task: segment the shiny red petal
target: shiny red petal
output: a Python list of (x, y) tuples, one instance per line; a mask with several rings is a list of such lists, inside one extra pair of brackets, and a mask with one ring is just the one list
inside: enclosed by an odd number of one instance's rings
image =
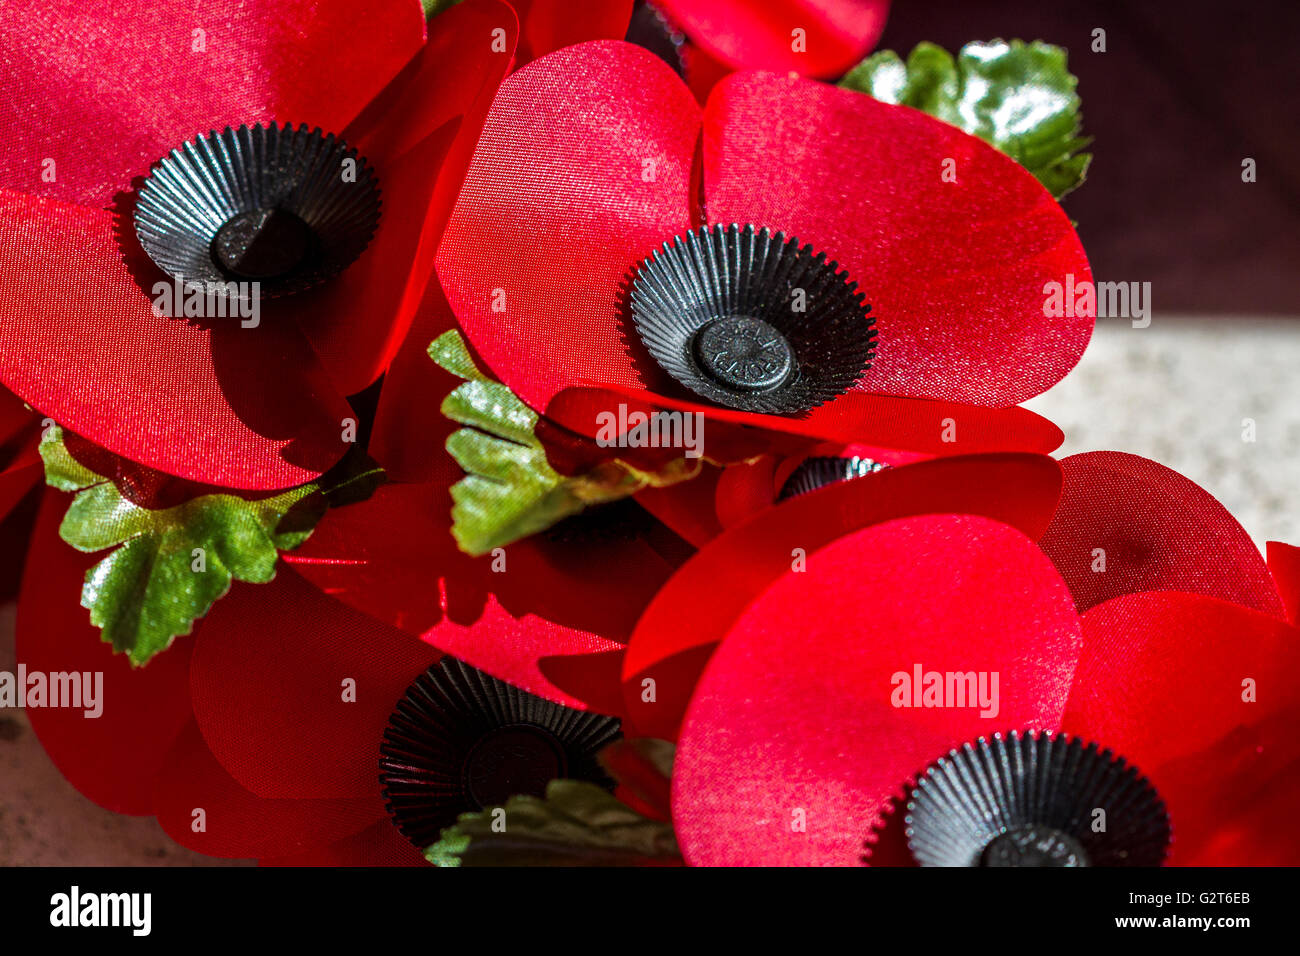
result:
[(451, 536), (447, 482), (422, 485), (385, 485), (368, 501), (329, 513), (306, 544), (285, 557), (296, 571), (332, 596), (388, 624), (417, 635), (435, 647), (511, 683), (565, 705), (603, 710), (616, 696), (613, 669), (603, 655), (620, 652), (642, 610), (673, 568), (643, 540), (564, 540), (542, 533), (506, 547), (502, 555), (471, 558), (458, 550)]
[[(1080, 641), (1079, 621), (1064, 583), (1032, 541), (1006, 525), (975, 516), (925, 515), (886, 523), (847, 535), (809, 557), (805, 572), (789, 572), (763, 591), (731, 626), (704, 673), (683, 725), (673, 780), (673, 819), (686, 860), (693, 865), (855, 865), (882, 810), (907, 781), (953, 746), (994, 730), (1056, 724), (1064, 706)], [(925, 671), (998, 673), (997, 713), (983, 713), (978, 706), (913, 709), (900, 703), (899, 672), (911, 678), (916, 666)]]
[[(799, 548), (812, 564), (814, 552), (843, 535), (865, 527), (909, 515), (940, 513), (981, 515), (1008, 523), (1035, 538), (1046, 525), (1059, 494), (1060, 476), (1056, 462), (1045, 456), (1011, 454), (937, 459), (879, 472), (867, 479), (837, 484), (793, 499), (716, 538), (691, 559), (665, 584), (644, 612), (628, 647), (622, 675), (629, 719), (642, 735), (674, 739), (699, 673), (718, 642), (753, 599), (779, 577), (789, 573)], [(655, 700), (647, 702), (642, 697), (647, 678), (655, 681)]]
[(1207, 492), (1182, 475), (1151, 460), (1120, 452), (1102, 451), (1074, 455), (1061, 460), (1065, 483), (1059, 511), (1039, 543), (1071, 586), (1080, 613), (1118, 595), (1156, 590), (1193, 591), (1233, 602), (1282, 618), (1285, 611), (1261, 554), (1239, 523)]
[(691, 411), (704, 414), (707, 427), (704, 452), (711, 460), (732, 461), (774, 449), (792, 454), (798, 443), (776, 444), (781, 436), (832, 440), (847, 444), (867, 444), (934, 455), (954, 455), (1001, 451), (1051, 452), (1061, 445), (1064, 435), (1054, 423), (1024, 408), (987, 408), (974, 405), (851, 392), (799, 418), (762, 415), (653, 394), (640, 388), (606, 383), (592, 387), (571, 387), (557, 394), (545, 410), (548, 417), (583, 435), (596, 436), (601, 422), (596, 415), (616, 408), (623, 401), (630, 409)]
[(418, 0), (374, 0), (360, 16), (352, 0), (287, 0), (251, 4), (243, 0), (133, 0), (93, 8), (68, 0), (6, 0), (0, 23), (0, 71), (8, 78), (0, 88), (0, 137), (7, 145), (0, 157), (0, 185), (102, 208), (174, 147), (212, 129), (258, 122), (305, 122), (338, 133), (417, 51), (423, 39), (423, 16)]
[(245, 790), (228, 774), (207, 747), (196, 724), (191, 722), (182, 730), (159, 773), (155, 795), (155, 812), (164, 830), (180, 844), (207, 855), (231, 858), (281, 857), (304, 852), (334, 843), (386, 819), (382, 804), (370, 797), (342, 799), (262, 799)]
[(438, 276), (467, 337), (493, 373), (538, 411), (561, 389), (589, 380), (642, 384), (627, 347), (620, 306), (632, 268), (661, 243), (691, 226), (692, 169), (699, 132), (700, 108), (671, 69), (650, 52), (623, 42), (599, 41), (561, 50), (519, 70), (505, 81), (494, 104), (437, 257)]
[(1271, 541), (1266, 544), (1267, 563), (1280, 598), (1285, 606), (1287, 619), (1294, 624), (1300, 623), (1300, 548), (1280, 542)]
[(167, 279), (136, 249), (127, 265), (115, 235), (115, 214), (0, 190), (0, 380), (31, 405), (83, 437), (125, 458), (186, 479), (238, 488), (273, 489), (308, 482), (335, 463), (348, 447), (342, 440), (342, 420), (353, 413), (333, 389), (305, 341), (292, 327), (269, 321), (244, 329), (237, 318), (212, 320), (210, 329), (187, 320), (154, 315), (150, 289)]
[(1278, 619), (1205, 596), (1168, 592), (1123, 595), (1094, 608), (1083, 616), (1084, 644), (1061, 728), (1110, 748), (1138, 767), (1151, 781), (1168, 806), (1174, 835), (1170, 864), (1231, 866), (1276, 862), (1279, 849), (1300, 845), (1300, 824), (1291, 801), (1277, 800), (1277, 788), (1287, 774), (1293, 784), (1300, 747), (1295, 733), (1300, 707), (1293, 683), (1300, 668), (1300, 631)]
[(330, 598), (290, 570), (282, 569), (270, 585), (238, 585), (215, 605), (198, 630), (189, 679), (195, 719), (213, 756), (241, 786), (262, 799), (381, 797), (377, 770), (382, 733), (394, 708), (412, 682), (441, 656), (426, 644)]
[[(1046, 283), (1092, 281), (1087, 258), (1067, 216), (1033, 176), (1008, 156), (952, 126), (907, 107), (887, 105), (855, 91), (767, 74), (747, 73), (728, 77), (713, 91), (704, 116), (704, 186), (708, 220), (713, 223), (751, 223), (786, 232), (838, 262), (867, 295), (879, 335), (877, 357), (857, 386), (858, 390), (991, 406), (1012, 406), (1044, 391), (1076, 365), (1092, 333), (1093, 316), (1046, 318)], [(943, 181), (944, 160), (955, 162), (956, 182)]]
[(28, 708), (27, 715), (46, 752), (68, 780), (89, 799), (113, 811), (140, 815), (153, 813), (153, 783), (176, 736), (192, 717), (187, 678), (193, 641), (187, 637), (178, 638), (174, 645), (141, 668), (132, 668), (124, 654), (113, 654), (79, 602), (84, 573), (104, 555), (84, 555), (59, 540), (58, 527), (70, 498), (49, 490), (44, 497), (28, 553), (17, 615), (17, 661), (29, 674), (67, 672), (102, 674), (101, 713), (96, 717), (85, 716), (86, 708)]
[(699, 45), (736, 69), (769, 69), (830, 78), (844, 74), (870, 51), (883, 31), (889, 5), (888, 0), (704, 0), (659, 0), (658, 5)]

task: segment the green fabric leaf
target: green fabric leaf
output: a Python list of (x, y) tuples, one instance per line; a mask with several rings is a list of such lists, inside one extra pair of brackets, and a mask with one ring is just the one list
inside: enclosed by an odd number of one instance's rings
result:
[(426, 19), (430, 19), (450, 8), (463, 0), (421, 0)]
[(439, 366), (466, 381), (451, 392), (441, 405), (442, 414), (465, 426), (449, 436), (445, 447), (468, 475), (452, 487), (452, 533), (462, 551), (478, 556), (547, 528), (589, 506), (625, 498), (648, 486), (659, 487), (695, 477), (701, 471), (702, 459), (676, 458), (659, 471), (643, 471), (615, 458), (577, 476), (562, 476), (549, 465), (544, 445), (535, 434), (539, 416), (504, 385), (486, 377), (474, 363), (458, 331), (448, 331), (429, 345), (428, 354)]
[(493, 808), (461, 815), (456, 825), (443, 830), (439, 840), (425, 851), (426, 858), (437, 866), (618, 866), (681, 865), (681, 858), (671, 825), (642, 816), (598, 786), (580, 781), (554, 780), (548, 786), (545, 798), (514, 796), (505, 803), (503, 816)]
[(320, 480), (268, 497), (249, 501), (234, 494), (204, 494), (167, 509), (149, 509), (124, 497), (114, 483), (77, 463), (68, 452), (57, 426), (44, 435), (39, 449), (45, 462), (47, 483), (62, 490), (77, 492), (61, 524), (60, 537), (83, 552), (114, 550), (86, 573), (81, 600), (104, 639), (136, 665), (144, 664), (192, 627), (230, 587), (233, 579), (257, 583), (272, 581), (279, 551), (295, 548), (305, 540), (328, 507), (369, 496), (382, 480), (382, 471), (362, 453), (352, 453)]
[(1075, 91), (1077, 80), (1068, 70), (1066, 50), (1047, 43), (997, 40), (986, 43), (971, 43), (962, 48), (955, 62), (948, 52), (931, 43), (918, 44), (904, 63), (894, 51), (881, 51), (867, 58), (845, 76), (839, 85), (868, 94), (884, 102), (911, 106), (952, 124), (990, 143), (1028, 169), (1058, 200), (1083, 182), (1092, 154), (1079, 152), (1092, 141), (1081, 136), (1080, 100)]

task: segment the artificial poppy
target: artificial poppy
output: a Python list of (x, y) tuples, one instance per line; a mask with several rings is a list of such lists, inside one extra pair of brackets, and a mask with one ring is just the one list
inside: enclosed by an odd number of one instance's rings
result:
[[(343, 398), (372, 384), (400, 348), (433, 268), (433, 250), (486, 110), (516, 51), (516, 13), (498, 0), (469, 0), (425, 24), (418, 0), (385, 0), (359, 17), (354, 5), (330, 0), (267, 4), (172, 2), (119, 4), (92, 17), (64, 4), (53, 23), (39, 4), (18, 4), (0, 24), (11, 80), (0, 94), (0, 129), (6, 142), (0, 179), (0, 380), (44, 414), (124, 458), (191, 480), (258, 491), (299, 484), (318, 476), (346, 452), (354, 414)], [(265, 315), (218, 318), (181, 314), (180, 290), (207, 269), (220, 279), (257, 280), (268, 294), (316, 287), (274, 299), (239, 293), (240, 310), (257, 303)], [(530, 23), (534, 52), (544, 52), (546, 3)], [(574, 27), (596, 37), (607, 26), (602, 18)], [(176, 302), (159, 304), (174, 280)], [(225, 193), (206, 183), (231, 181)]]
[[(645, 50), (621, 42), (575, 45), (535, 61), (506, 79), (493, 106), (436, 259), (438, 274), (454, 317), (489, 370), (536, 410), (583, 434), (594, 434), (593, 411), (621, 402), (708, 413), (710, 422), (750, 423), (816, 438), (949, 453), (976, 450), (942, 440), (943, 421), (961, 421), (971, 406), (993, 419), (1060, 379), (1079, 358), (1092, 330), (1091, 316), (1044, 317), (1044, 285), (1090, 275), (1082, 247), (1060, 208), (1027, 171), (975, 138), (916, 111), (811, 81), (758, 73), (737, 74), (722, 82), (702, 111), (673, 71)], [(915, 423), (906, 442), (896, 436), (900, 421)], [(945, 157), (959, 173), (944, 176)]]
[[(679, 838), (688, 863), (901, 863), (911, 859), (941, 865), (1250, 864), (1277, 862), (1297, 834), (1285, 797), (1300, 770), (1300, 753), (1287, 730), (1300, 706), (1286, 679), (1300, 661), (1294, 625), (1248, 606), (1186, 591), (1123, 592), (1078, 614), (1070, 586), (1029, 536), (982, 517), (931, 514), (852, 530), (808, 556), (806, 568), (785, 568), (750, 586), (748, 604), (722, 609), (706, 630), (718, 641), (699, 677), (681, 726), (672, 805)], [(1194, 544), (1220, 522), (1203, 504), (1198, 515), (1151, 542), (1174, 557), (1161, 568), (1162, 581), (1194, 581), (1199, 567)], [(1082, 517), (1068, 488), (1093, 463), (1128, 481), (1141, 474), (1169, 492), (1172, 480), (1119, 455), (1067, 466), (1066, 521), (1087, 536), (1107, 521)], [(808, 505), (872, 485), (884, 472), (807, 496)], [(720, 553), (730, 536), (754, 552), (744, 524), (709, 545)], [(1098, 485), (1093, 506), (1127, 507)], [(691, 587), (674, 579), (664, 591)]]
[[(419, 851), (459, 814), (519, 792), (538, 792), (552, 777), (569, 775), (609, 784), (593, 760), (595, 751), (618, 735), (618, 720), (540, 699), (444, 656), (428, 644), (342, 604), (286, 568), (269, 585), (237, 586), (196, 629), (145, 668), (134, 669), (101, 642), (76, 608), (75, 595), (88, 559), (57, 541), (58, 503), (51, 493), (42, 509), (18, 611), (18, 660), (31, 672), (103, 672), (102, 713), (94, 719), (68, 707), (31, 709), (31, 722), (51, 758), (78, 789), (101, 805), (120, 812), (155, 815), (176, 841), (210, 855), (289, 863), (420, 863)], [(514, 760), (525, 748), (531, 758)]]

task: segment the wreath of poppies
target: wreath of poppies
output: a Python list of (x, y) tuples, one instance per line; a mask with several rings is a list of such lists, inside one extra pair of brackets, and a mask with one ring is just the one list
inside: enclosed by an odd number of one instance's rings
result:
[[(203, 853), (287, 865), (1240, 865), (1295, 861), (1300, 550), (1276, 543), (1265, 558), (1213, 497), (1158, 462), (1107, 450), (1053, 459), (1062, 432), (1018, 404), (1052, 387), (1080, 360), (1094, 327), (1091, 310), (1045, 310), (1047, 288), (1092, 282), (1084, 247), (1059, 199), (1082, 180), (1088, 159), (1063, 50), (1021, 41), (876, 53), (887, 0), (465, 0), (461, 2), (302, 0), (126, 0), (101, 10), (8, 0), (0, 40), (0, 516), (34, 510), (18, 599), (17, 656), (26, 680), (4, 685), (65, 777), (100, 806), (155, 817), (176, 841)], [(96, 714), (32, 683), (43, 674), (102, 680)]]

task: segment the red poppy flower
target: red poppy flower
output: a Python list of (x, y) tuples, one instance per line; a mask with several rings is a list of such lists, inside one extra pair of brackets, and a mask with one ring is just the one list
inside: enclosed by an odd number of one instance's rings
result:
[[(0, 163), (0, 363), (0, 380), (44, 414), (119, 455), (185, 478), (231, 487), (272, 489), (309, 481), (333, 464), (348, 447), (342, 436), (352, 412), (343, 398), (372, 383), (401, 346), (432, 271), (433, 250), (484, 115), (515, 50), (516, 14), (497, 0), (472, 0), (437, 17), (427, 29), (417, 0), (383, 0), (358, 18), (354, 4), (329, 0), (254, 3), (130, 2), (97, 12), (91, 23), (79, 8), (62, 4), (53, 23), (44, 5), (21, 0), (0, 23), (11, 80), (0, 93), (0, 127), (8, 144)], [(167, 278), (145, 255), (131, 227), (136, 188), (154, 161), (211, 129), (302, 122), (341, 136), (377, 173), (383, 208), (370, 249), (324, 287), (264, 303), (266, 314), (255, 327), (217, 318), (198, 322), (155, 314), (156, 283)], [(537, 21), (529, 20), (534, 52), (543, 52), (547, 4), (539, 3)], [(319, 232), (299, 237), (308, 250), (323, 241)], [(604, 29), (604, 19), (574, 29)]]
[[(1300, 635), (1286, 620), (1220, 598), (1180, 591), (1124, 592), (1143, 576), (1131, 567), (1118, 580), (1119, 594), (1078, 616), (1069, 586), (1029, 537), (985, 518), (939, 514), (891, 521), (847, 533), (809, 555), (804, 571), (789, 569), (787, 539), (773, 544), (766, 559), (751, 528), (778, 523), (783, 509), (825, 501), (829, 524), (832, 498), (860, 494), (890, 473), (884, 472), (794, 500), (719, 538), (709, 548), (719, 553), (732, 542), (780, 573), (750, 582), (745, 603), (721, 608), (704, 629), (706, 638), (720, 641), (697, 683), (682, 725), (674, 786), (674, 821), (688, 863), (898, 863), (905, 838), (923, 861), (995, 865), (1032, 853), (1045, 862), (1160, 862), (1172, 826), (1171, 864), (1275, 864), (1300, 833), (1287, 806), (1300, 772), (1300, 750), (1288, 730), (1300, 709), (1287, 677), (1300, 662)], [(1151, 487), (1125, 489), (1151, 508), (1145, 521), (1103, 483), (1085, 486), (1098, 515), (1079, 509), (1078, 479), (1099, 467), (1107, 481), (1154, 481), (1165, 495), (1196, 499), (1169, 476), (1132, 456), (1102, 453), (1065, 460), (1066, 494), (1052, 536), (1059, 554), (1070, 552), (1060, 521), (1083, 533), (1073, 546), (1116, 542), (1108, 513), (1118, 508), (1164, 559), (1146, 558), (1146, 582), (1196, 582), (1207, 534), (1224, 543), (1236, 535), (1202, 502), (1174, 509), (1173, 522)], [(996, 681), (991, 707), (897, 691), (913, 677), (975, 674)], [(1000, 800), (998, 793), (1034, 793), (1040, 769), (1049, 768), (1058, 800), (1034, 805)], [(688, 593), (691, 562), (663, 591)], [(1097, 808), (1108, 812), (1109, 830), (1090, 830)], [(1062, 824), (1067, 810), (1083, 818), (1083, 833)], [(986, 788), (983, 797), (966, 791), (973, 780)], [(1092, 540), (1092, 532), (1108, 527), (1113, 537)], [(640, 629), (627, 658), (633, 667)]]
[[(1090, 317), (1043, 318), (1044, 284), (1090, 274), (1081, 246), (1059, 206), (1023, 168), (978, 140), (921, 113), (822, 84), (766, 74), (737, 74), (722, 83), (702, 111), (670, 68), (645, 51), (620, 42), (581, 44), (540, 59), (507, 78), (494, 104), (438, 254), (437, 272), (459, 324), (493, 374), (539, 411), (584, 434), (594, 434), (593, 410), (619, 400), (708, 413), (713, 421), (761, 424), (827, 440), (912, 448), (922, 441), (947, 453), (969, 450), (940, 442), (941, 421), (973, 405), (991, 415), (1049, 387), (1075, 364), (1091, 333)], [(825, 324), (752, 346), (774, 378), (797, 362), (777, 390), (815, 380), (821, 399), (847, 381), (860, 356), (862, 320), (840, 296), (865, 295), (878, 332), (876, 358), (848, 392), (794, 418), (752, 413), (753, 401), (728, 401), (728, 409), (684, 398), (687, 392), (640, 341), (627, 300), (654, 296), (641, 263), (658, 248), (670, 259), (695, 251), (733, 261), (737, 250), (771, 264), (778, 231), (807, 245), (795, 259), (823, 303), (840, 302), (832, 341), (821, 341)], [(905, 443), (882, 433), (906, 419), (925, 424)], [(755, 333), (720, 315), (709, 327), (741, 337)], [(768, 390), (758, 405), (770, 407), (768, 382), (730, 383), (722, 391)], [(834, 361), (814, 362), (796, 336), (804, 333)], [(748, 266), (728, 273), (751, 289), (766, 281)], [(716, 381), (695, 389), (715, 400), (727, 369), (711, 369)], [(689, 352), (699, 356), (709, 343), (702, 325)], [(952, 183), (941, 174), (945, 156), (960, 170)], [(716, 350), (690, 365), (719, 361)], [(705, 224), (718, 228), (676, 240)], [(831, 279), (829, 258), (844, 270)]]
[[(42, 509), (31, 549), (18, 616), (18, 660), (30, 672), (80, 671), (103, 672), (102, 713), (94, 719), (70, 708), (30, 709), (29, 718), (49, 755), (74, 785), (94, 801), (119, 812), (155, 815), (177, 842), (211, 855), (296, 864), (401, 864), (421, 862), (416, 845), (398, 832), (390, 807), (404, 825), (400, 809), (403, 761), (454, 776), (461, 772), (439, 767), (452, 747), (491, 757), (492, 706), (521, 694), (484, 676), (472, 677), (481, 697), (486, 694), (488, 710), (444, 708), (442, 748), (423, 753), (401, 734), (400, 703), (442, 655), (427, 644), (335, 601), (287, 568), (270, 585), (236, 586), (195, 630), (144, 668), (134, 669), (99, 640), (77, 606), (76, 597), (88, 559), (57, 541), (60, 502), (50, 493)], [(563, 744), (563, 761), (552, 776), (594, 774), (590, 751), (616, 731), (609, 719), (577, 712), (524, 695), (529, 700), (526, 724), (538, 726), (537, 741)], [(481, 802), (493, 802), (500, 787), (537, 789), (526, 765), (502, 775), (498, 761), (478, 759), (482, 773), (467, 782)], [(443, 826), (477, 805), (443, 793), (428, 800)], [(381, 749), (396, 747), (396, 766), (390, 753), (386, 782), (380, 782)], [(507, 742), (516, 752), (522, 742), (514, 735)], [(574, 727), (590, 732), (578, 740)]]
[(697, 45), (714, 58), (733, 69), (762, 69), (796, 73), (819, 78), (834, 78), (846, 72), (868, 53), (883, 31), (889, 5), (888, 0), (655, 0), (656, 5)]

